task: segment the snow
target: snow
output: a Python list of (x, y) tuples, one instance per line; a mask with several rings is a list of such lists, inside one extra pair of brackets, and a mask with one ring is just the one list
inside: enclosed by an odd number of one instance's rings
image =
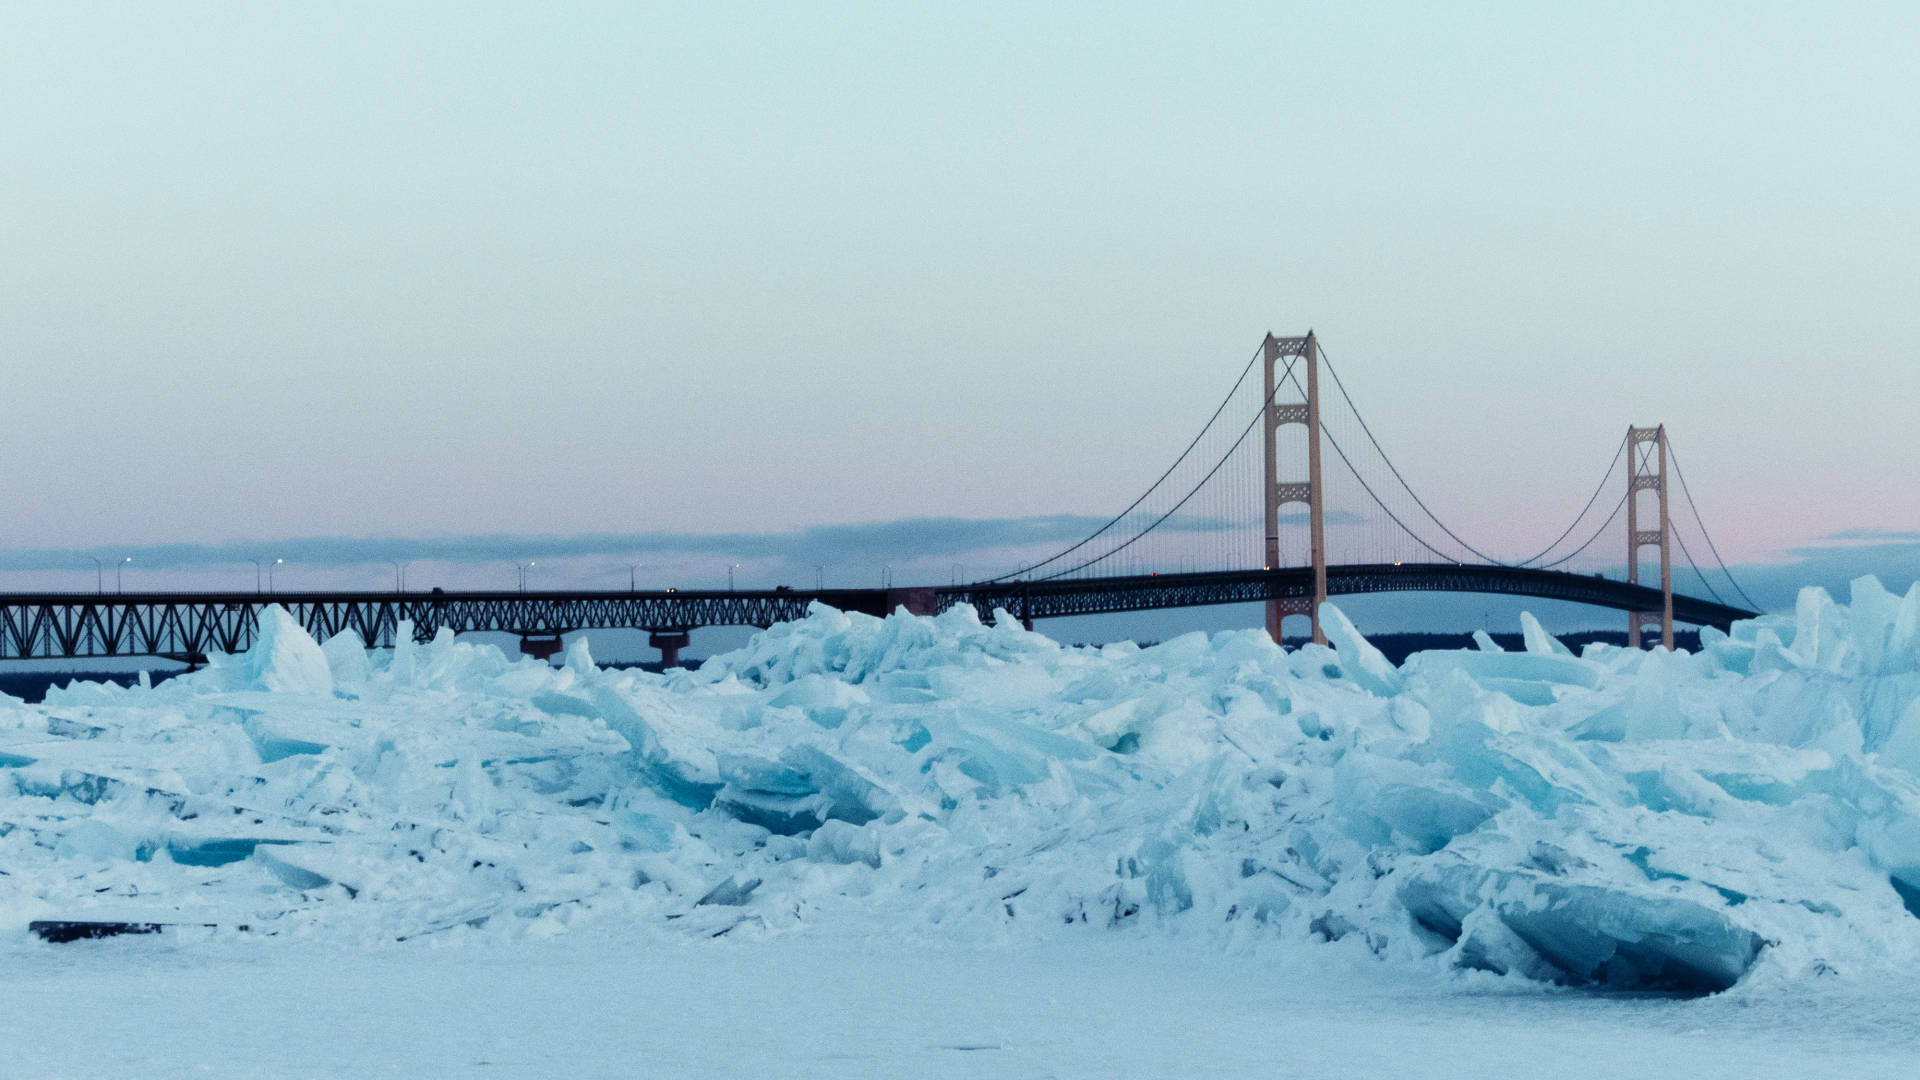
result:
[(1483, 977), (1412, 977), (1347, 946), (1207, 951), (1176, 942), (1093, 935), (1036, 945), (901, 945), (862, 936), (790, 935), (771, 940), (668, 942), (576, 937), (465, 948), (420, 941), (369, 950), (212, 935), (48, 945), (7, 959), (8, 1026), (0, 1038), (9, 1076), (315, 1080), (370, 1077), (734, 1078), (1217, 1077), (1621, 1078), (1680, 1076), (1708, 1080), (1911, 1077), (1920, 1053), (1913, 980), (1790, 988), (1685, 1001), (1536, 992)]
[[(827, 935), (881, 936), (927, 952), (1082, 948), (1106, 940), (1219, 958), (1318, 948), (1435, 984), (1765, 995), (1834, 980), (1857, 986), (1912, 970), (1920, 956), (1920, 589), (1898, 598), (1863, 578), (1846, 606), (1810, 589), (1793, 611), (1705, 634), (1700, 655), (1589, 646), (1577, 657), (1527, 619), (1524, 651), (1431, 651), (1391, 665), (1332, 604), (1322, 614), (1332, 646), (1283, 651), (1259, 631), (1184, 636), (1153, 647), (1066, 648), (1002, 616), (985, 625), (971, 609), (879, 619), (820, 608), (688, 673), (602, 670), (578, 641), (558, 668), (442, 636), (371, 654), (348, 638), (316, 643), (283, 610), (268, 610), (255, 649), (155, 686), (71, 685), (37, 705), (0, 700), (0, 929), (26, 958), (43, 955), (23, 934), (29, 919), (117, 919), (217, 926), (218, 950), (436, 949), (525, 950), (556, 938), (662, 948), (768, 948)], [(157, 948), (131, 939), (116, 956)]]

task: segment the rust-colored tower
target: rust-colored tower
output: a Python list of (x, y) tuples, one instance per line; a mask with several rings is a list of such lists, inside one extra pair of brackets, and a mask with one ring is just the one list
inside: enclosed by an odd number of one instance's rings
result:
[[(1667, 444), (1663, 425), (1647, 428), (1630, 426), (1626, 454), (1628, 473), (1627, 514), (1628, 544), (1628, 582), (1638, 584), (1641, 548), (1652, 546), (1659, 548), (1661, 589), (1664, 607), (1658, 612), (1634, 612), (1629, 615), (1628, 644), (1630, 648), (1641, 648), (1643, 628), (1650, 622), (1657, 620), (1661, 631), (1662, 644), (1670, 651), (1673, 647), (1673, 599), (1671, 566)], [(1639, 524), (1639, 492), (1653, 490), (1658, 494), (1658, 529), (1642, 531)]]
[[(1324, 518), (1324, 492), (1321, 476), (1321, 438), (1318, 393), (1318, 346), (1311, 330), (1305, 337), (1277, 338), (1269, 333), (1264, 344), (1264, 411), (1263, 436), (1265, 540), (1265, 568), (1279, 568), (1279, 511), (1282, 506), (1296, 501), (1308, 505), (1313, 586), (1312, 597), (1268, 600), (1266, 619), (1268, 633), (1277, 644), (1282, 638), (1282, 622), (1288, 614), (1305, 614), (1311, 619), (1313, 640), (1321, 645), (1327, 643), (1318, 618), (1319, 605), (1327, 599), (1327, 584)], [(1278, 476), (1277, 435), (1280, 427), (1295, 422), (1307, 427), (1308, 475), (1306, 481), (1282, 481)], [(1276, 402), (1278, 363), (1283, 358), (1298, 358), (1306, 363), (1306, 401), (1296, 403)]]

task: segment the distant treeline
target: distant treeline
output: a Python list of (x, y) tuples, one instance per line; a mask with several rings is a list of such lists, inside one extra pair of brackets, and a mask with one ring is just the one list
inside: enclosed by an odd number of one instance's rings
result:
[[(1430, 650), (1475, 648), (1471, 633), (1385, 633), (1367, 635), (1367, 640), (1397, 665), (1403, 663), (1412, 653)], [(1627, 634), (1623, 631), (1584, 631), (1554, 635), (1577, 655), (1585, 645), (1596, 642), (1625, 647)], [(1699, 635), (1697, 630), (1675, 629), (1675, 649), (1691, 652), (1699, 652)], [(1490, 635), (1496, 644), (1509, 651), (1521, 651), (1524, 647), (1522, 634), (1516, 633), (1494, 633)], [(1286, 642), (1287, 647), (1296, 647), (1307, 639), (1288, 638)], [(1658, 636), (1656, 632), (1643, 639), (1647, 644), (1657, 644)]]
[[(47, 690), (54, 686), (64, 686), (71, 682), (110, 682), (125, 686), (138, 684), (139, 672), (49, 672), (45, 671), (16, 673), (0, 671), (0, 693), (32, 703), (43, 702)], [(149, 672), (151, 681), (156, 684), (185, 670), (179, 669), (153, 670)]]
[[(1390, 633), (1366, 634), (1366, 639), (1396, 665), (1403, 664), (1410, 655), (1420, 651), (1476, 648), (1471, 632), (1465, 633)], [(1625, 631), (1582, 631), (1554, 636), (1577, 654), (1585, 645), (1596, 642), (1624, 647), (1626, 643)], [(1676, 629), (1675, 648), (1694, 653), (1700, 649), (1698, 631)], [(1518, 633), (1492, 633), (1491, 638), (1506, 651), (1523, 651), (1523, 636)], [(1283, 640), (1286, 647), (1292, 649), (1308, 643), (1310, 638), (1289, 636)], [(1141, 641), (1142, 648), (1160, 644), (1156, 641)], [(1657, 642), (1657, 634), (1649, 635), (1648, 642)]]

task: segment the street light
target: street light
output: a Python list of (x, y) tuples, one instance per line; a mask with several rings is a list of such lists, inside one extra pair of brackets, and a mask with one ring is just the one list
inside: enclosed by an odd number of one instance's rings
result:
[(405, 569), (411, 562), (389, 561), (395, 570), (396, 593), (404, 592), (405, 586)]
[(126, 556), (120, 563), (116, 564), (116, 592), (119, 593), (123, 592), (122, 578), (121, 573), (124, 565), (129, 564), (134, 560), (131, 556)]
[(526, 590), (527, 576), (529, 570), (536, 566), (537, 562), (531, 560), (524, 564), (516, 562), (514, 563), (518, 576), (519, 589), (523, 594)]
[(103, 573), (103, 564), (101, 559), (96, 556), (88, 556), (96, 564), (96, 593), (104, 594)]
[(258, 559), (251, 559), (249, 560), (256, 568), (256, 595), (262, 593), (262, 562)]
[(728, 592), (735, 591), (735, 571), (741, 564), (737, 563), (733, 563), (728, 565)]
[(284, 558), (276, 558), (267, 568), (267, 577), (269, 594), (274, 591), (274, 567), (284, 563)]
[(636, 563), (628, 564), (630, 572), (630, 592), (637, 592), (637, 569), (644, 564)]

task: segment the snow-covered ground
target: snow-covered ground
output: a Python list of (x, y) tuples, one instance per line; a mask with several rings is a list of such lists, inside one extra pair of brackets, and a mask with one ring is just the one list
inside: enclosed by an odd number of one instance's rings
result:
[(1911, 1078), (1920, 1062), (1919, 980), (1827, 983), (1686, 1000), (1598, 996), (1396, 969), (1346, 946), (1220, 952), (1149, 939), (1096, 934), (1020, 947), (899, 945), (811, 932), (758, 942), (637, 942), (629, 938), (343, 949), (310, 943), (121, 939), (11, 953), (0, 991), (7, 1021), (0, 1034), (4, 1075), (40, 1078), (567, 1077), (1070, 1078), (1588, 1078), (1726, 1080)]
[[(1793, 612), (1706, 634), (1701, 655), (1565, 648), (1529, 621), (1526, 652), (1433, 651), (1393, 667), (1329, 606), (1331, 647), (1282, 652), (1258, 631), (1078, 650), (960, 608), (937, 618), (869, 618), (820, 609), (690, 673), (601, 671), (578, 645), (559, 669), (449, 639), (372, 654), (348, 637), (316, 644), (282, 611), (267, 613), (256, 649), (154, 687), (70, 686), (38, 706), (0, 699), (0, 935), (8, 954), (9, 1050), (27, 1074), (354, 1075), (443, 1071), (632, 1075), (639, 1065), (679, 1075), (1154, 1075), (1206, 1071), (1317, 1075), (1353, 1068), (1484, 1075), (1783, 1074), (1846, 1058), (1850, 1070), (1917, 1065), (1910, 1012), (1920, 959), (1920, 587), (1900, 599), (1863, 578), (1846, 607), (1811, 589)], [(26, 935), (36, 919), (134, 920), (174, 926), (157, 936), (51, 946)]]

